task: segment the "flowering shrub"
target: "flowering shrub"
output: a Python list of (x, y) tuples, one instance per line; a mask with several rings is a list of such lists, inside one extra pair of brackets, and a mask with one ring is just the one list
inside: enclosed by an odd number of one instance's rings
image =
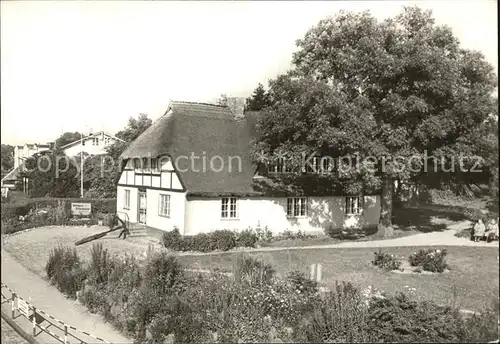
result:
[(273, 239), (273, 235), (271, 231), (269, 230), (267, 226), (266, 226), (263, 228), (259, 227), (261, 226), (259, 225), (254, 229), (249, 229), (253, 232), (254, 232), (257, 237), (257, 239), (258, 241), (267, 242), (271, 241)]
[(252, 285), (256, 285), (269, 284), (275, 272), (271, 265), (266, 263), (262, 261), (257, 260), (251, 257), (243, 257), (239, 256), (237, 262), (236, 261), (235, 279), (240, 281), (245, 280), (248, 284)]
[(384, 253), (380, 250), (378, 252), (374, 252), (375, 256), (373, 262), (372, 260), (372, 264), (376, 266), (390, 271), (392, 270), (396, 270), (400, 269), (402, 262), (398, 257), (392, 254)]
[[(107, 282), (97, 283), (97, 278), (89, 278), (84, 285), (80, 300), (92, 311), (100, 313), (115, 326), (138, 343), (180, 342), (184, 343), (257, 342), (396, 342), (404, 341), (447, 342), (483, 342), (493, 339), (498, 307), (487, 316), (474, 318), (465, 323), (457, 310), (427, 302), (416, 301), (404, 294), (389, 296), (370, 286), (362, 292), (351, 283), (336, 283), (332, 291), (325, 294), (318, 292), (316, 283), (297, 272), (290, 273), (286, 279), (275, 278), (272, 266), (251, 258), (239, 259), (236, 277), (216, 273), (210, 274), (194, 274), (186, 272), (173, 256), (164, 253), (152, 255), (142, 271), (133, 257), (108, 257), (105, 270), (101, 263), (97, 264), (107, 277)], [(68, 258), (62, 265), (61, 258), (53, 258), (47, 271), (54, 271), (58, 263), (63, 273), (71, 270), (79, 260), (76, 252), (68, 249), (66, 253), (60, 248), (55, 255)], [(97, 261), (102, 262), (102, 250), (95, 248)]]
[(311, 234), (307, 234), (299, 229), (298, 231), (292, 231), (288, 229), (285, 230), (285, 231), (279, 234), (278, 235), (275, 239), (276, 240), (303, 240), (318, 237), (315, 235)]
[(327, 293), (323, 298), (314, 300), (311, 310), (302, 315), (302, 319), (299, 324), (294, 328), (296, 333), (294, 338), (296, 342), (311, 342), (315, 343), (324, 342), (370, 342), (370, 336), (367, 309), (363, 301), (363, 297), (359, 289), (349, 283), (336, 283), (333, 290)]
[(86, 272), (85, 271), (75, 248), (58, 246), (51, 251), (45, 268), (47, 276), (50, 280), (52, 284), (56, 286), (59, 290), (67, 294), (74, 299), (77, 291), (81, 289)]
[(417, 252), (415, 252), (409, 256), (409, 261), (412, 266), (421, 267), (424, 271), (436, 272), (443, 273), (447, 267), (445, 260), (445, 256), (447, 255), (447, 250), (422, 249)]
[(256, 242), (258, 241), (258, 237), (256, 233), (253, 231), (249, 229), (237, 233), (237, 246), (240, 247), (255, 247)]

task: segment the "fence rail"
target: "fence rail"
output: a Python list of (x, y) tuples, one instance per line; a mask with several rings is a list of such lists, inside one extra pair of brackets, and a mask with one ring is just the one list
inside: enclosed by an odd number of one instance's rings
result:
[[(87, 344), (90, 343), (96, 343), (96, 340), (100, 342), (110, 344), (110, 342), (73, 326), (67, 324), (42, 310), (38, 309), (20, 296), (6, 285), (2, 283), (1, 288), (2, 304), (10, 301), (11, 305), (12, 319), (22, 316), (32, 322), (32, 333), (33, 337), (37, 336), (37, 328), (46, 333), (58, 341), (65, 344), (71, 343), (68, 338), (74, 339), (73, 343)], [(60, 336), (48, 329), (52, 326), (63, 332)], [(78, 333), (83, 334), (93, 339), (91, 341), (87, 341), (77, 336)], [(4, 295), (4, 290), (10, 291), (10, 297)], [(45, 321), (49, 324), (45, 326), (40, 325)], [(76, 334), (71, 332), (77, 332)]]

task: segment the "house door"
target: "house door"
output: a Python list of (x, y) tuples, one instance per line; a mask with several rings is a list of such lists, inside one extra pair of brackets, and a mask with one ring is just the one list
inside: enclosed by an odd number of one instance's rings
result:
[(147, 206), (146, 197), (146, 193), (144, 192), (139, 192), (139, 223), (144, 224), (146, 224), (146, 210)]

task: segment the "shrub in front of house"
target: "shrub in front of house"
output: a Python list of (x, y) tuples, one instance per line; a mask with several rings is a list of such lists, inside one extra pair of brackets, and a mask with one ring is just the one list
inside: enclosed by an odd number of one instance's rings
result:
[(445, 249), (441, 250), (437, 249), (421, 249), (417, 252), (412, 253), (409, 257), (409, 261), (412, 266), (417, 267), (421, 267), (425, 271), (443, 273), (447, 267), (447, 264), (445, 260), (447, 253)]
[(166, 248), (177, 251), (190, 251), (209, 252), (217, 250), (226, 251), (239, 247), (254, 247), (257, 240), (256, 234), (246, 230), (239, 233), (229, 230), (217, 230), (213, 232), (182, 236), (177, 228), (163, 234), (163, 243)]
[(402, 264), (402, 261), (396, 256), (395, 255), (386, 253), (379, 250), (378, 252), (374, 252), (374, 259), (372, 262), (372, 264), (380, 268), (382, 268), (389, 271), (395, 270), (399, 270)]
[(343, 229), (330, 223), (326, 226), (325, 231), (324, 229), (326, 235), (332, 238), (342, 238), (343, 234)]
[(257, 242), (258, 241), (258, 237), (256, 233), (250, 229), (247, 229), (237, 233), (237, 246), (240, 247), (248, 247), (253, 248)]
[(48, 261), (45, 268), (47, 276), (53, 285), (54, 285), (61, 291), (65, 293), (70, 297), (75, 298), (76, 296), (76, 292), (80, 290), (83, 284), (86, 274), (83, 264), (78, 255), (75, 248), (59, 246), (54, 248), (50, 253)]
[(234, 231), (226, 230), (217, 230), (207, 234), (210, 242), (212, 243), (211, 250), (216, 250), (227, 251), (237, 247), (237, 236)]

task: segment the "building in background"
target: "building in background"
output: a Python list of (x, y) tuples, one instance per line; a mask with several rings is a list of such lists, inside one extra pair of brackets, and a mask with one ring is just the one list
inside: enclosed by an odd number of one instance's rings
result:
[[(78, 156), (82, 151), (86, 155), (101, 155), (106, 154), (106, 148), (116, 142), (126, 142), (104, 131), (84, 135), (83, 138), (72, 142), (60, 147), (55, 147), (55, 142), (50, 142), (46, 144), (39, 144), (35, 143), (31, 144), (27, 143), (23, 145), (16, 145), (14, 148), (14, 168), (6, 174), (1, 180), (1, 185), (2, 195), (7, 196), (9, 191), (15, 189), (25, 161), (36, 154), (47, 152), (57, 148), (61, 149), (67, 156)], [(26, 187), (23, 187), (24, 191), (26, 191)], [(24, 184), (29, 185), (26, 181)]]
[(101, 155), (106, 154), (106, 148), (116, 142), (126, 142), (104, 131), (100, 131), (95, 133), (84, 136), (83, 139), (77, 140), (58, 148), (62, 150), (66, 155), (71, 156), (76, 156), (82, 152), (91, 155)]
[(46, 144), (42, 144), (32, 143), (34, 144), (26, 143), (23, 145), (18, 145), (14, 146), (14, 169), (21, 165), (26, 159), (38, 153), (44, 152), (53, 149), (54, 142), (50, 142)]

